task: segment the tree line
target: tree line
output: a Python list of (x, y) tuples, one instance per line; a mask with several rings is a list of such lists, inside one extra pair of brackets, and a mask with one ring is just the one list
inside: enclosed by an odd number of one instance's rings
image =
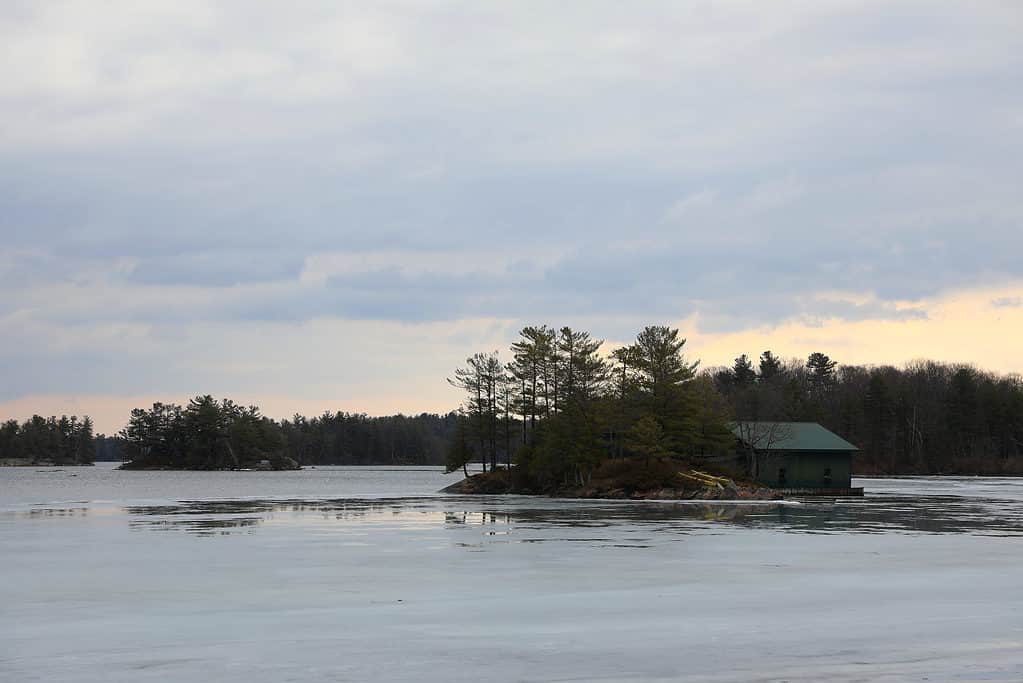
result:
[(129, 468), (236, 469), (263, 465), (278, 469), (307, 465), (442, 464), (446, 446), (454, 432), (454, 416), (433, 415), (376, 417), (340, 412), (309, 418), (297, 415), (290, 420), (276, 421), (263, 415), (257, 406), (242, 407), (229, 399), (218, 400), (206, 394), (192, 399), (187, 406), (157, 403), (150, 409), (133, 409), (126, 428), (119, 434), (119, 447), (124, 458), (130, 461)]
[(441, 415), (425, 413), (414, 416), (401, 415), (373, 417), (357, 413), (327, 412), (318, 417), (308, 418), (298, 415), (281, 423), (287, 454), (303, 465), (443, 465), (447, 447), (454, 435), (456, 418), (455, 414)]
[(45, 417), (34, 415), (21, 424), (16, 420), (7, 420), (0, 427), (0, 458), (28, 462), (32, 464), (49, 463), (64, 465), (83, 465), (92, 463), (97, 452), (92, 420), (87, 416), (80, 419), (76, 416)]
[(813, 353), (804, 361), (779, 359), (766, 350), (756, 364), (745, 354), (736, 358), (732, 367), (710, 370), (716, 388), (727, 399), (732, 413), (742, 420), (817, 421), (861, 448), (853, 459), (854, 471), (863, 474), (1023, 474), (1023, 382), (1018, 375), (999, 376), (968, 365), (918, 361), (904, 367), (841, 365), (822, 352)]
[(96, 447), (96, 452), (94, 460), (97, 462), (115, 462), (127, 460), (126, 452), (123, 440), (119, 435), (106, 435), (101, 433), (97, 435), (95, 439)]
[(646, 326), (632, 343), (604, 353), (602, 341), (570, 327), (529, 326), (522, 329), (504, 361), (498, 352), (473, 354), (448, 380), (465, 393), (461, 408), (451, 414), (377, 417), (341, 412), (276, 421), (262, 415), (259, 408), (199, 395), (185, 406), (161, 403), (131, 412), (127, 427), (115, 436), (94, 436), (90, 418), (34, 416), (23, 423), (11, 419), (0, 425), (0, 458), (36, 463), (85, 464), (97, 459), (131, 460), (136, 466), (205, 469), (248, 467), (267, 459), (275, 466), (299, 465), (444, 464), (452, 471), (478, 462), (486, 469), (518, 462), (539, 487), (583, 481), (604, 458), (701, 458), (734, 450), (733, 421), (817, 421), (861, 448), (853, 460), (855, 472), (863, 474), (1023, 474), (1023, 381), (1016, 375), (1000, 376), (966, 365), (919, 361), (904, 367), (841, 365), (822, 352), (813, 353), (805, 360), (781, 359), (766, 350), (755, 360), (741, 354), (730, 367), (704, 369), (684, 356), (685, 340), (675, 328)]

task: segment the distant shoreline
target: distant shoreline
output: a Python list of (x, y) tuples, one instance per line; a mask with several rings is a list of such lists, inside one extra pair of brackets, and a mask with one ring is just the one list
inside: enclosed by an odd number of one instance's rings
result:
[(38, 462), (34, 462), (29, 459), (17, 458), (0, 458), (0, 467), (84, 467), (93, 466), (95, 463), (57, 463), (49, 461)]

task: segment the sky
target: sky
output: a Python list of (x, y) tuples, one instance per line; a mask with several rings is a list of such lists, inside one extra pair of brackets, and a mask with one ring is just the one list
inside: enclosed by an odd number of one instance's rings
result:
[(448, 411), (460, 398), (444, 379), (474, 351), (505, 350), (523, 324), (571, 325), (615, 345), (628, 342), (646, 324), (669, 324), (685, 332), (689, 356), (711, 367), (768, 349), (785, 358), (822, 350), (841, 363), (898, 364), (921, 358), (972, 363), (995, 372), (1023, 372), (1023, 6), (1014, 0), (655, 2), (289, 2), (180, 0), (107, 3), (8, 0), (0, 9), (0, 418), (88, 412), (108, 434), (123, 426), (130, 408), (207, 393), (257, 404), (274, 417), (345, 410), (377, 414)]

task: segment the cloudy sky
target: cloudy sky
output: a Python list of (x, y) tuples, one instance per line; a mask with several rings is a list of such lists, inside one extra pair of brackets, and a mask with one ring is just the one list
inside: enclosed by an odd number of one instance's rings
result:
[(820, 349), (842, 362), (899, 364), (920, 357), (967, 361), (1002, 372), (1023, 372), (1023, 5), (1014, 0), (735, 2), (279, 2), (186, 0), (101, 2), (6, 1), (0, 9), (0, 418), (67, 412), (92, 413), (101, 430), (117, 430), (133, 406), (209, 392), (260, 404), (274, 416), (342, 409), (373, 413), (447, 411), (458, 399), (443, 378), (473, 351), (505, 348), (524, 323), (572, 324), (614, 343), (626, 341), (645, 323), (670, 323), (686, 331), (691, 355), (712, 366), (768, 348), (787, 358)]

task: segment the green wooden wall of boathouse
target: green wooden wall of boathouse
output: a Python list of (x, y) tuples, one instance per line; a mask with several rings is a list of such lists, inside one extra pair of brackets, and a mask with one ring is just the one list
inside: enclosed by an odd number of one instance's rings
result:
[[(773, 452), (757, 453), (757, 466), (756, 481), (773, 488), (851, 488), (851, 453), (830, 451), (804, 451), (783, 453)], [(784, 483), (780, 478), (784, 468)]]

